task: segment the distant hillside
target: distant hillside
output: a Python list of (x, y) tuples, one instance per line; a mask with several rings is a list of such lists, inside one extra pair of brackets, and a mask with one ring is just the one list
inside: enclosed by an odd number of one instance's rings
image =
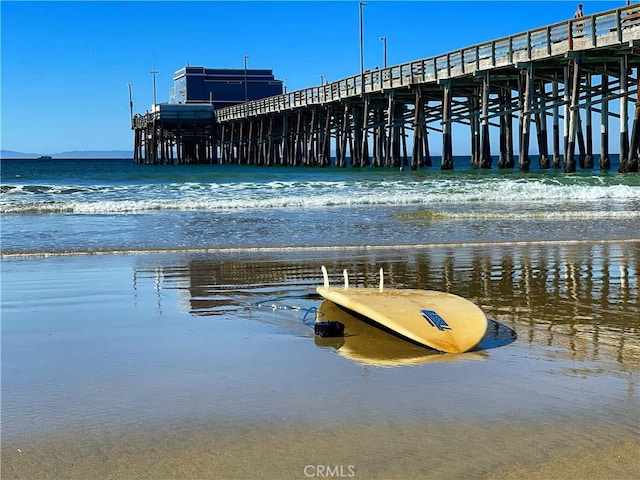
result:
[(0, 150), (0, 158), (5, 159), (13, 159), (32, 158), (36, 158), (39, 156), (38, 154), (26, 153), (12, 151), (4, 150)]
[(43, 155), (49, 155), (53, 158), (64, 159), (62, 158), (79, 159), (90, 159), (94, 158), (99, 159), (121, 159), (119, 158), (129, 159), (133, 159), (133, 152), (126, 150), (96, 151), (72, 151), (56, 153), (27, 153), (4, 150), (0, 150), (0, 158), (5, 159), (35, 159)]

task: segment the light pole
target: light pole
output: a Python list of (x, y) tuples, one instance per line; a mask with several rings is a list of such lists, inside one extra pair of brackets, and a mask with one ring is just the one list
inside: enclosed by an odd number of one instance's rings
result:
[(133, 84), (132, 83), (128, 83), (129, 96), (130, 106), (130, 116), (132, 120), (133, 118), (133, 105), (132, 92), (132, 88)]
[(247, 75), (247, 59), (250, 58), (248, 55), (244, 55), (244, 79), (245, 99), (244, 97), (245, 104), (248, 100), (248, 94)]
[(383, 42), (383, 58), (384, 62), (383, 65), (385, 69), (387, 66), (387, 38), (386, 36), (382, 36), (378, 38)]
[(153, 70), (149, 73), (151, 73), (153, 77), (153, 103), (155, 106), (157, 102), (156, 91), (156, 74), (159, 73), (155, 70)]
[(364, 53), (363, 30), (363, 7), (368, 5), (365, 3), (360, 1), (359, 6), (359, 20), (360, 42), (360, 62), (361, 84), (361, 93), (364, 94)]
[(325, 83), (325, 75), (320, 75), (321, 85), (324, 85)]

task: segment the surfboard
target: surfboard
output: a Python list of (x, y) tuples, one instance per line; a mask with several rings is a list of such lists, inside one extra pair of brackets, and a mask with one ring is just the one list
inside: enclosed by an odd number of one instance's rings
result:
[(343, 308), (328, 300), (323, 300), (317, 311), (316, 322), (331, 321), (336, 321), (344, 324), (344, 337), (315, 337), (315, 343), (317, 347), (335, 349), (337, 354), (347, 359), (367, 366), (386, 367), (414, 366), (429, 363), (442, 363), (460, 361), (481, 360), (486, 359), (482, 352), (469, 352), (461, 354), (443, 353), (405, 340), (364, 321)]
[(474, 349), (482, 340), (487, 333), (488, 322), (482, 310), (472, 302), (460, 296), (440, 291), (411, 289), (385, 289), (383, 283), (383, 270), (380, 271), (380, 288), (353, 288), (349, 286), (348, 273), (344, 271), (345, 285), (340, 288), (330, 287), (326, 268), (322, 266), (324, 285), (316, 288), (317, 293), (326, 299), (389, 330), (395, 334), (414, 343), (447, 353), (461, 353)]

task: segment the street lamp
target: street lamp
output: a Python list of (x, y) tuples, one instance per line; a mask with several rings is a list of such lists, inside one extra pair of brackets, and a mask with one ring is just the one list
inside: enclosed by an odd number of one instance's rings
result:
[(248, 55), (244, 55), (244, 76), (245, 98), (244, 97), (245, 103), (248, 101), (248, 97), (247, 78), (247, 59), (250, 58)]
[(129, 96), (130, 106), (130, 114), (132, 120), (133, 118), (133, 107), (132, 88), (133, 84), (132, 83), (128, 83)]
[(153, 70), (149, 73), (151, 73), (153, 77), (153, 103), (155, 106), (157, 102), (156, 93), (156, 74), (159, 73), (155, 70)]
[(367, 3), (361, 2), (359, 4), (359, 13), (360, 47), (360, 62), (361, 84), (361, 93), (364, 94), (364, 59), (363, 28), (363, 7), (368, 5)]
[(378, 38), (383, 42), (383, 56), (384, 62), (383, 64), (385, 69), (387, 66), (387, 38), (386, 36), (382, 36)]

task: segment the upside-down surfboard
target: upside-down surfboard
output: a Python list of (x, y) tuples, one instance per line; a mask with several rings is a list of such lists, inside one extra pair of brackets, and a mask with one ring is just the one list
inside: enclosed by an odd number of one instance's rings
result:
[(317, 311), (317, 321), (338, 321), (344, 325), (344, 338), (315, 336), (315, 344), (320, 348), (334, 348), (339, 355), (350, 360), (369, 366), (384, 367), (394, 367), (432, 363), (442, 363), (460, 361), (481, 360), (485, 358), (481, 352), (471, 352), (459, 354), (442, 353), (407, 341), (397, 336), (382, 330), (371, 323), (363, 321), (361, 316), (356, 317), (350, 312), (328, 300), (323, 300)]
[(473, 349), (480, 343), (486, 334), (488, 323), (483, 311), (470, 301), (456, 295), (437, 291), (409, 289), (383, 289), (383, 273), (381, 268), (380, 288), (350, 288), (346, 270), (344, 288), (330, 288), (326, 268), (322, 266), (324, 285), (315, 290), (324, 298), (356, 314), (363, 316), (372, 321), (413, 342), (447, 353), (462, 353)]

